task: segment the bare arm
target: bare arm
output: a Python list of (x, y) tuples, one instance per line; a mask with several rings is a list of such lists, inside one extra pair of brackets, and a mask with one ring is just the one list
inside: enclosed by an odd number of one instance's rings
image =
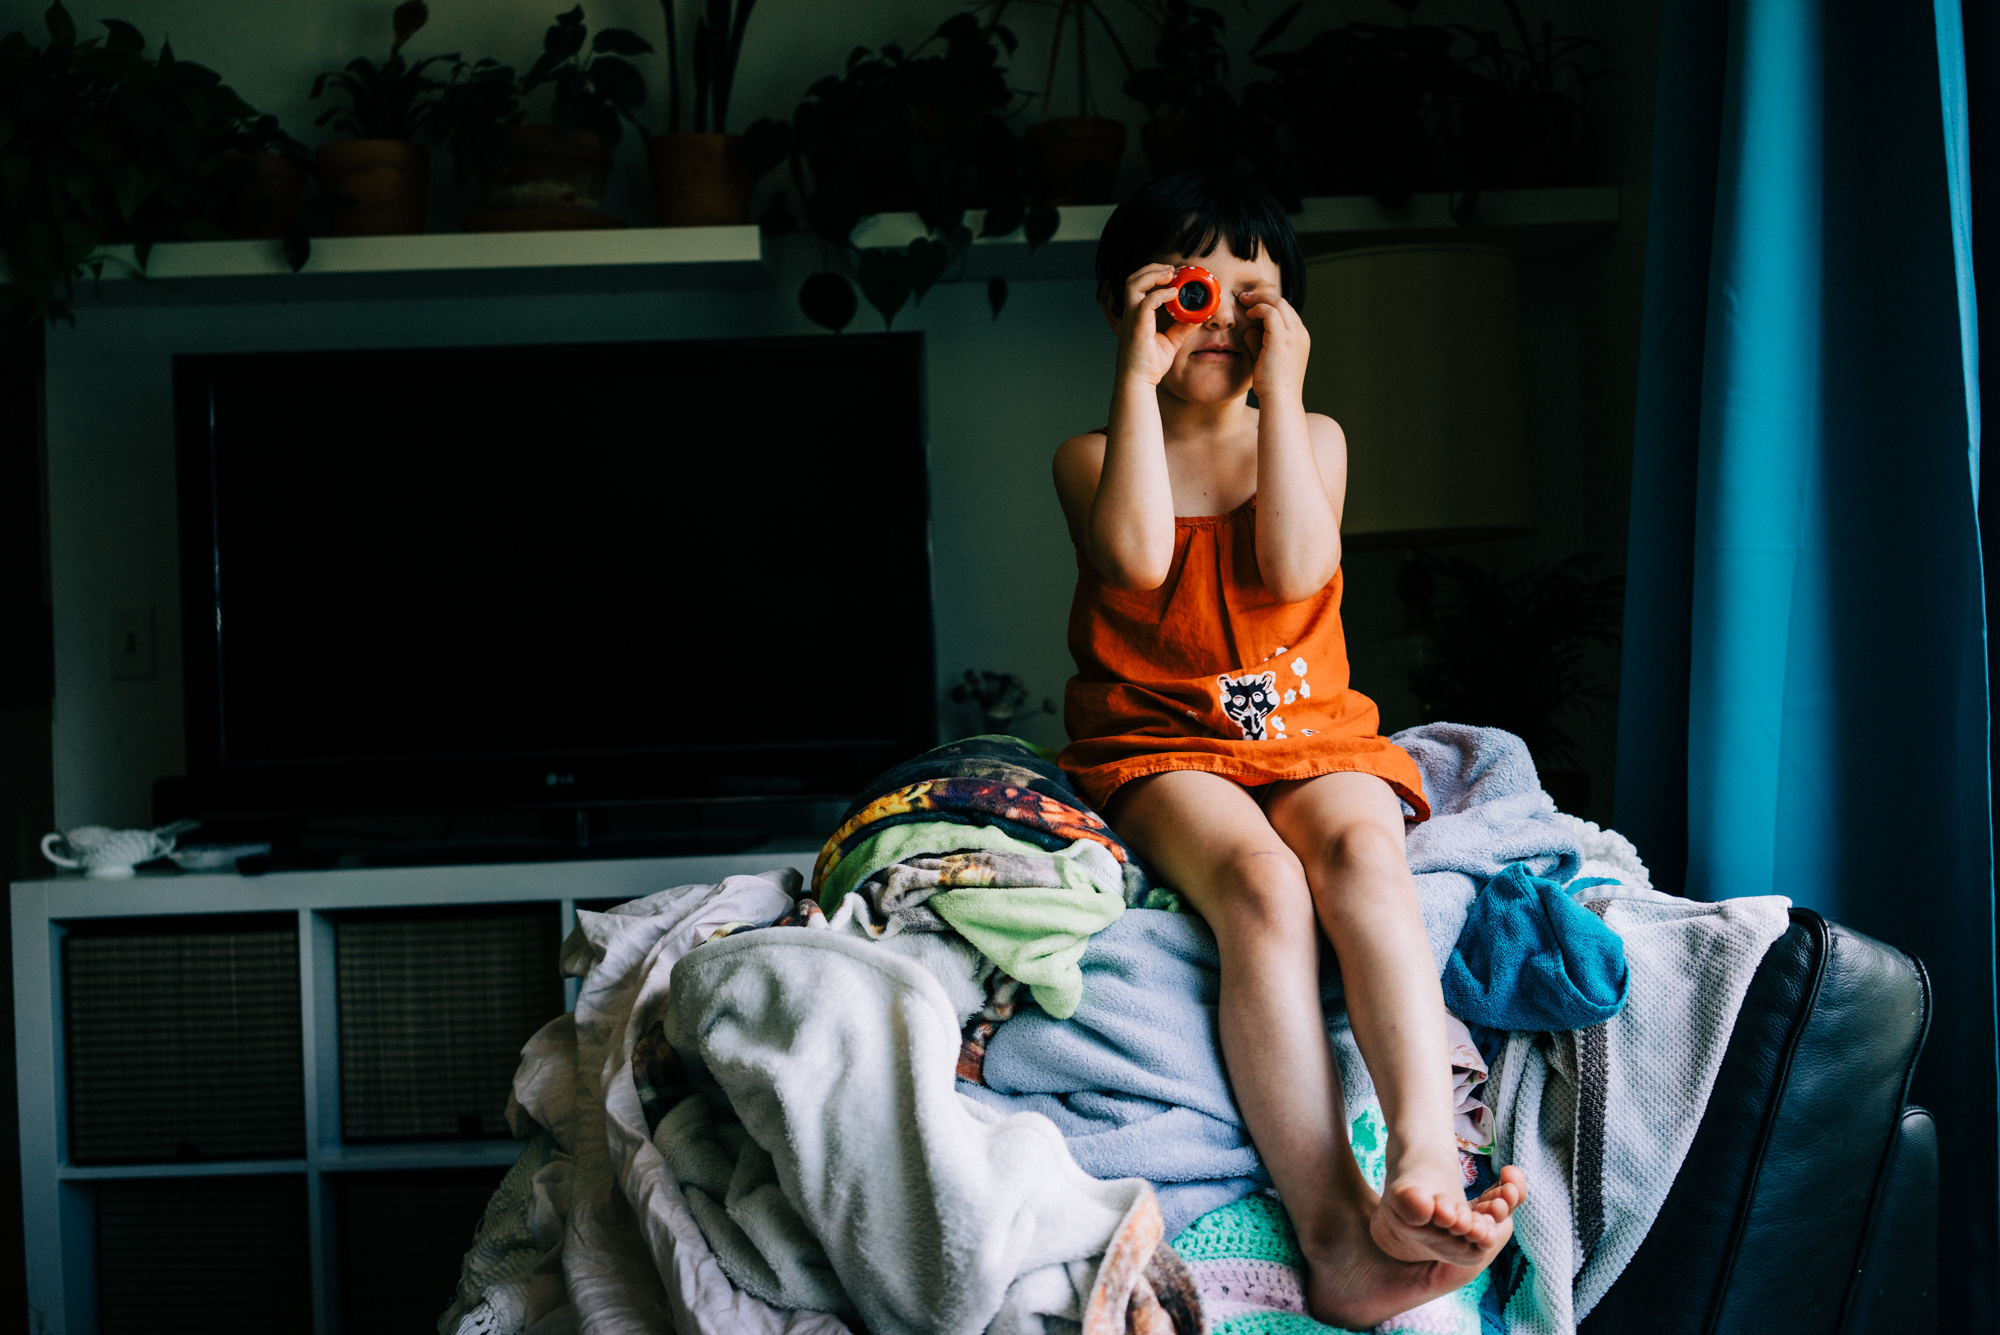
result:
[(1174, 506), (1157, 395), (1157, 384), (1171, 367), (1176, 350), (1196, 326), (1178, 324), (1161, 333), (1156, 313), (1174, 294), (1171, 265), (1155, 264), (1140, 269), (1127, 280), (1123, 293), (1118, 362), (1107, 431), (1065, 441), (1055, 460), (1055, 481), (1074, 539), (1099, 574), (1114, 585), (1137, 589), (1157, 588), (1167, 578), (1174, 551)]
[(1248, 312), (1260, 325), (1253, 383), (1259, 403), (1256, 555), (1264, 586), (1283, 602), (1298, 602), (1315, 594), (1331, 580), (1342, 559), (1339, 529), (1346, 477), (1345, 437), (1333, 419), (1304, 411), (1301, 395), (1310, 340), (1301, 319), (1283, 298), (1271, 292)]

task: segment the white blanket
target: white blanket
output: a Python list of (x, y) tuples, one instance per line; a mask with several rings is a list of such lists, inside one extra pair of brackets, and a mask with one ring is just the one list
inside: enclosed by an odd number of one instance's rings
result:
[[(800, 888), (798, 873), (787, 870), (668, 890), (602, 914), (579, 911), (577, 930), (564, 947), (563, 970), (584, 980), (575, 1012), (553, 1020), (525, 1047), (509, 1118), (522, 1112), (556, 1139), (568, 1170), (560, 1230), (560, 1272), (567, 1302), (550, 1303), (534, 1333), (575, 1330), (584, 1335), (624, 1335), (672, 1331), (695, 1335), (847, 1335), (838, 1318), (816, 1312), (778, 1310), (739, 1290), (725, 1275), (648, 1133), (630, 1070), (632, 1044), (662, 1013), (674, 965), (694, 945), (730, 924), (771, 921), (787, 908)], [(519, 1266), (472, 1265), (483, 1246), (475, 1244), (455, 1311), (464, 1315), (441, 1335), (522, 1335), (524, 1319), (535, 1317)]]
[[(871, 939), (824, 928), (786, 927), (737, 935), (701, 946), (677, 965), (665, 1035), (684, 1063), (704, 1065), (749, 1133), (774, 1162), (776, 1185), (760, 1203), (747, 1194), (708, 1233), (740, 1223), (775, 1278), (800, 1277), (779, 1296), (820, 1305), (812, 1277), (820, 1248), (869, 1330), (879, 1335), (978, 1335), (994, 1323), (1016, 1282), (1028, 1277), (1007, 1326), (1041, 1330), (1040, 1314), (1080, 1318), (1097, 1268), (1073, 1266), (1104, 1254), (1127, 1214), (1152, 1192), (1143, 1179), (1096, 1180), (1079, 1169), (1054, 1124), (1038, 1113), (1001, 1114), (957, 1093), (954, 1074), (964, 1013), (930, 969)], [(1055, 1313), (1025, 1297), (1046, 1289), (1055, 1295)], [(765, 1270), (737, 1273), (738, 1282), (762, 1283)]]
[[(564, 973), (584, 979), (575, 1012), (552, 1021), (525, 1047), (508, 1115), (519, 1133), (545, 1128), (557, 1148), (531, 1145), (468, 1256), (459, 1301), (440, 1323), (441, 1335), (640, 1335), (846, 1335), (847, 1327), (831, 1312), (780, 1309), (732, 1282), (664, 1154), (648, 1131), (631, 1067), (635, 1042), (668, 1014), (676, 990), (687, 1022), (666, 1029), (728, 1084), (730, 1101), (768, 1146), (762, 1183), (737, 1170), (703, 1211), (737, 1264), (775, 1242), (768, 1227), (791, 1211), (815, 1220), (872, 1330), (1040, 1332), (1046, 1325), (1123, 1330), (1128, 1301), (1160, 1316), (1166, 1285), (1193, 1282), (1157, 1271), (1160, 1218), (1149, 1185), (1137, 1179), (1103, 1183), (1078, 1169), (1052, 1124), (1038, 1115), (999, 1116), (958, 1095), (952, 1085), (964, 998), (953, 999), (931, 969), (881, 945), (827, 931), (779, 929), (713, 941), (693, 963), (682, 958), (725, 928), (775, 920), (803, 888), (790, 869), (661, 892), (602, 914), (583, 912), (562, 956)], [(794, 1289), (815, 1245), (780, 1258)], [(525, 1227), (518, 1197), (548, 1180)], [(801, 960), (806, 972), (778, 991), (762, 990)], [(659, 1129), (669, 1146), (698, 1109)], [(748, 1219), (759, 1236), (729, 1232), (729, 1223)]]
[[(863, 1317), (878, 1331), (946, 1328), (911, 1315), (944, 1300), (953, 1329), (1037, 1330), (1041, 1315), (1076, 1311), (1091, 1282), (1090, 1247), (1131, 1186), (1084, 1178), (1050, 1127), (1009, 1126), (955, 1094), (942, 1099), (922, 1072), (936, 1070), (946, 1093), (964, 1005), (920, 963), (834, 932), (779, 929), (713, 943), (680, 987), (685, 1010), (667, 1029), (709, 1061), (741, 1114), (786, 1148), (769, 1170), (848, 1276)], [(575, 1016), (558, 1017), (529, 1043), (514, 1086), (518, 1109), (550, 1132), (561, 1151), (519, 1185), (539, 1190), (536, 1225), (468, 1270), (456, 1328), (463, 1335), (677, 1331), (687, 1335), (835, 1335), (848, 1329), (831, 1313), (776, 1308), (732, 1283), (647, 1127), (630, 1067), (635, 1040), (668, 1014), (677, 961), (724, 926), (774, 920), (800, 889), (796, 873), (785, 871), (662, 892), (604, 914), (583, 913), (564, 954), (564, 972), (585, 979)], [(1574, 1035), (1510, 1037), (1486, 1091), (1498, 1117), (1497, 1162), (1521, 1165), (1531, 1188), (1515, 1228), (1534, 1266), (1506, 1310), (1511, 1330), (1569, 1335), (1629, 1263), (1662, 1205), (1699, 1124), (1747, 986), (1767, 948), (1786, 930), (1788, 902), (1778, 896), (1701, 904), (1654, 893), (1624, 840), (1574, 821), (1585, 874), (1622, 880), (1584, 893), (1625, 940), (1632, 1000), (1612, 1022)], [(767, 988), (778, 972), (818, 979), (830, 995), (868, 997), (869, 1022), (841, 1025)], [(969, 1281), (946, 1297), (934, 1265), (910, 1265), (912, 1242), (973, 1259)], [(894, 1172), (869, 1178), (869, 1145), (833, 1145), (848, 1122), (894, 1137)], [(1373, 1092), (1339, 1015), (1332, 1024), (1353, 1109)], [(952, 1208), (943, 1198), (988, 1192), (1008, 1202), (997, 1216)], [(1016, 1220), (1022, 1234), (961, 1234), (965, 1218)], [(836, 1118), (827, 1101), (857, 1106), (873, 1101), (899, 1118)], [(758, 936), (790, 962), (747, 967)], [(1592, 1106), (1606, 1108), (1582, 1160), (1576, 1150)], [(562, 1293), (551, 1291), (553, 1230), (559, 1233)], [(1017, 1150), (1039, 1181), (1014, 1181), (1007, 1171)], [(884, 1049), (864, 1056), (845, 1047), (858, 1032)], [(919, 1179), (942, 1167), (947, 1191)]]

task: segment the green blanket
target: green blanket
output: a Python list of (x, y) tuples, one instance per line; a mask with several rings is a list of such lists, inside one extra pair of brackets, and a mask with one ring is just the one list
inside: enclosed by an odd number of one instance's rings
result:
[(904, 914), (904, 926), (914, 925), (919, 909), (933, 912), (1010, 976), (1028, 985), (1037, 1003), (1055, 1019), (1073, 1015), (1081, 998), (1081, 957), (1090, 937), (1116, 921), (1124, 909), (1125, 878), (1121, 866), (1101, 842), (1083, 838), (1051, 853), (995, 827), (925, 822), (887, 826), (851, 849), (826, 877), (820, 900), (825, 911), (834, 912), (848, 893), (861, 893), (878, 920)]

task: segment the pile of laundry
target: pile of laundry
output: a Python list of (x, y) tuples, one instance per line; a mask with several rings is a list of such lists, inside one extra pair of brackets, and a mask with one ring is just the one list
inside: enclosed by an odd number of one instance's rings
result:
[[(920, 756), (862, 794), (819, 859), (812, 897), (791, 871), (674, 889), (579, 920), (562, 963), (584, 982), (575, 1013), (552, 1022), (526, 1048), (509, 1117), (531, 1144), (490, 1207), (440, 1335), (581, 1331), (840, 1332), (851, 1317), (872, 1332), (1230, 1332), (1304, 1320), (1289, 1226), (1231, 1100), (1216, 1037), (1217, 959), (1213, 936), (1070, 791), (1062, 773), (1022, 742), (983, 737)], [(1420, 765), (1434, 817), (1408, 833), (1427, 934), (1453, 1011), (1460, 1143), (1474, 1189), (1499, 1161), (1522, 1166), (1529, 1188), (1507, 1256), (1473, 1285), (1379, 1329), (1571, 1331), (1637, 1250), (1693, 1137), (1751, 973), (1787, 923), (1783, 899), (1698, 904), (1654, 893), (1625, 841), (1553, 810), (1518, 739), (1497, 731), (1435, 724), (1396, 737)], [(1372, 1084), (1346, 1025), (1336, 965), (1322, 982), (1357, 1158), (1378, 1183), (1384, 1134)]]

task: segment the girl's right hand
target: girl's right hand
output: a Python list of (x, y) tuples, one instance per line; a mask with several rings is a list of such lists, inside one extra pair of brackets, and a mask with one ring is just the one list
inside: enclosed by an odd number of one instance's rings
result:
[(1199, 326), (1170, 320), (1162, 332), (1159, 311), (1177, 292), (1170, 282), (1177, 267), (1167, 264), (1149, 264), (1132, 273), (1124, 285), (1123, 315), (1119, 328), (1118, 374), (1121, 379), (1130, 377), (1156, 387), (1170, 369), (1180, 347)]

